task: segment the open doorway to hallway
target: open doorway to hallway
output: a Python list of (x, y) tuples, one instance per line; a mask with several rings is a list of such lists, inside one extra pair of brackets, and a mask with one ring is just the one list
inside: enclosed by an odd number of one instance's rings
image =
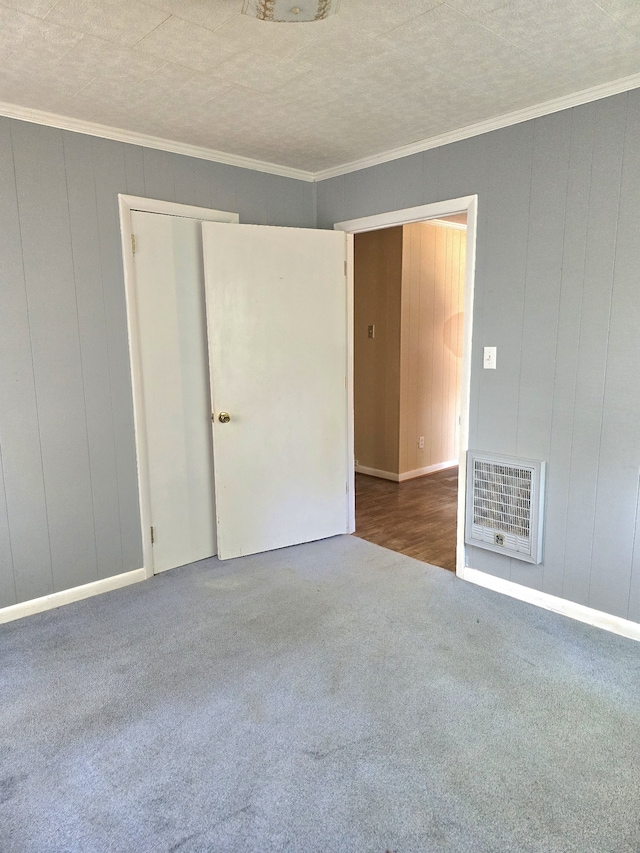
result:
[(356, 536), (452, 571), (456, 569), (458, 481), (464, 321), (467, 212), (354, 235), (354, 429), (356, 468)]

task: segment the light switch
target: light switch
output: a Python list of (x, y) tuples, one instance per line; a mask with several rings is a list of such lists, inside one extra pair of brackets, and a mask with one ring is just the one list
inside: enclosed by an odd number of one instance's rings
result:
[(484, 349), (483, 365), (484, 369), (496, 369), (497, 347), (485, 346)]

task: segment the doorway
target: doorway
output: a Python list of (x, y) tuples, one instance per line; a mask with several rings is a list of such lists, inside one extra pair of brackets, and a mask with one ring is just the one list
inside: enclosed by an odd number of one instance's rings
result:
[(344, 234), (313, 229), (239, 225), (236, 215), (120, 196), (142, 529), (145, 576), (214, 555), (226, 559), (346, 533), (350, 524), (353, 468), (348, 429), (347, 344), (348, 281), (347, 248), (351, 240)]
[(201, 229), (203, 221), (238, 223), (238, 214), (136, 197), (119, 196), (127, 304), (144, 567), (147, 577), (217, 553), (207, 345)]
[(468, 413), (475, 234), (476, 196), (335, 225), (354, 234), (354, 422), (356, 514), (355, 534), (377, 544), (452, 571), (464, 567), (464, 462), (468, 445)]

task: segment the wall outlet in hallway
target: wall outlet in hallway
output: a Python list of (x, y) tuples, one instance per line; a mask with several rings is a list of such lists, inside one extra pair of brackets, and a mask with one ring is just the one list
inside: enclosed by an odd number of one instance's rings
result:
[(420, 436), (418, 441), (418, 445), (419, 449), (424, 449), (425, 441), (424, 436)]

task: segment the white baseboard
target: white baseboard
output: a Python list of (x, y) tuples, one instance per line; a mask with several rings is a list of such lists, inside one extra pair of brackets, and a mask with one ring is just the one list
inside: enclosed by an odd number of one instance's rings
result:
[(444, 462), (404, 472), (399, 475), (399, 480), (400, 482), (422, 476), (439, 471), (458, 466), (458, 460), (450, 460)]
[(458, 465), (458, 459), (448, 461), (405, 472), (400, 474), (367, 467), (359, 465), (354, 466), (356, 472), (396, 482), (400, 482), (449, 468), (454, 467)]
[(470, 567), (466, 567), (457, 575), (466, 580), (489, 589), (603, 629), (640, 642), (640, 624), (576, 603), (496, 577)]
[(0, 609), (0, 625), (20, 618), (38, 613), (99, 594), (114, 590), (146, 579), (146, 571), (141, 568), (62, 591), (43, 596), (38, 598), (5, 607)]
[(392, 481), (399, 482), (399, 474), (358, 465), (356, 465), (355, 468), (356, 473), (360, 473)]

